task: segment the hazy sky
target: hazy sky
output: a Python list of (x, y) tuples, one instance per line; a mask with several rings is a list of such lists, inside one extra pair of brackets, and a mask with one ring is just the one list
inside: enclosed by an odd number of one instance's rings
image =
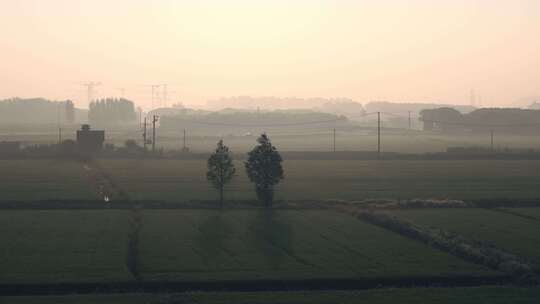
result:
[(536, 0), (307, 0), (285, 1), (195, 0), (191, 1), (155, 0), (0, 0), (0, 98), (41, 96), (57, 99), (74, 99), (79, 106), (86, 106), (85, 90), (78, 83), (91, 80), (103, 82), (97, 96), (119, 95), (115, 88), (126, 88), (126, 96), (141, 104), (150, 105), (150, 88), (141, 85), (167, 82), (174, 100), (189, 104), (201, 104), (209, 99), (236, 95), (316, 97), (349, 97), (361, 102), (373, 100), (435, 101), (468, 103), (470, 89), (474, 87), (485, 105), (508, 105), (523, 97), (540, 95), (540, 1)]

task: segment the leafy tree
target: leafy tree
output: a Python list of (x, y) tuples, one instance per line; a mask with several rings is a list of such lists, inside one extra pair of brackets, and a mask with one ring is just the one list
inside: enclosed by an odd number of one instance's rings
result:
[(106, 98), (108, 99), (95, 100), (91, 102), (89, 106), (88, 119), (91, 124), (96, 125), (110, 125), (126, 123), (131, 123), (136, 121), (136, 116), (134, 104), (132, 101), (122, 98), (118, 99), (114, 98)]
[(279, 153), (266, 134), (262, 134), (257, 140), (259, 144), (248, 153), (248, 159), (245, 163), (245, 167), (249, 178), (255, 185), (255, 188), (258, 198), (268, 206), (272, 204), (274, 192), (274, 187), (284, 177), (282, 165), (282, 159)]
[(217, 145), (215, 152), (210, 156), (207, 163), (208, 167), (207, 178), (220, 193), (220, 205), (223, 206), (223, 194), (224, 186), (234, 177), (236, 170), (232, 161), (228, 147), (224, 145), (222, 140), (220, 140)]

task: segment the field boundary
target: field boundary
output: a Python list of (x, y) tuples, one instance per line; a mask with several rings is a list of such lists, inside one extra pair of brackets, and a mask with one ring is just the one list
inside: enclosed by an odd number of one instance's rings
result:
[[(426, 161), (451, 160), (536, 160), (540, 160), (540, 151), (524, 152), (507, 152), (503, 151), (471, 152), (419, 152), (415, 153), (397, 152), (381, 152), (365, 150), (325, 151), (307, 151), (290, 150), (280, 152), (284, 159), (289, 160), (367, 160), (371, 161), (390, 160), (422, 160)], [(163, 153), (148, 153), (136, 155), (124, 154), (112, 154), (102, 153), (96, 156), (96, 159), (113, 159), (152, 160), (168, 159), (181, 160), (207, 160), (212, 152), (192, 152), (170, 151)], [(52, 159), (77, 159), (77, 157), (67, 157), (60, 155), (0, 155), (0, 160), (29, 160)], [(233, 153), (234, 158), (238, 160), (246, 160), (248, 150), (244, 153)]]
[[(487, 246), (480, 242), (468, 239), (460, 235), (449, 232), (439, 228), (434, 230), (405, 221), (380, 213), (365, 211), (356, 211), (352, 210), (353, 215), (359, 219), (371, 224), (375, 225), (406, 237), (423, 243), (434, 248), (455, 256), (469, 262), (485, 266), (497, 271), (507, 274), (513, 278), (514, 283), (525, 285), (538, 284), (540, 280), (535, 271), (535, 267), (522, 257), (509, 253), (502, 249), (491, 246)], [(352, 212), (349, 210), (342, 210), (345, 212)]]
[(206, 281), (131, 281), (104, 283), (99, 282), (79, 283), (12, 284), (0, 284), (0, 295), (5, 296), (28, 296), (51, 295), (86, 294), (133, 293), (174, 293), (200, 291), (209, 292), (225, 291), (230, 292), (282, 291), (349, 290), (358, 290), (388, 288), (444, 287), (474, 287), (488, 285), (512, 285), (512, 278), (506, 275), (496, 276), (465, 276), (443, 277), (430, 276), (420, 277), (392, 277), (370, 278), (284, 280), (254, 280)]
[(129, 201), (129, 195), (122, 189), (118, 185), (108, 173), (100, 167), (97, 163), (92, 160), (88, 160), (81, 163), (87, 176), (88, 182), (97, 194), (103, 201), (108, 202), (113, 199), (117, 200)]
[(489, 210), (502, 213), (511, 215), (523, 218), (529, 220), (535, 221), (539, 221), (540, 223), (540, 218), (533, 216), (528, 215), (519, 213), (508, 209), (496, 208), (486, 208)]
[[(405, 200), (387, 199), (365, 199), (356, 201), (344, 200), (297, 200), (275, 201), (271, 208), (276, 209), (320, 209), (353, 208), (361, 210), (383, 210), (406, 209), (433, 209), (456, 208), (481, 208), (493, 210), (497, 208), (511, 208), (540, 207), (540, 198), (538, 199), (522, 199), (512, 200), (508, 199), (488, 200), (472, 200), (462, 201), (458, 200), (414, 199)], [(198, 200), (176, 201), (150, 200), (130, 200), (125, 197), (107, 201), (94, 199), (90, 200), (42, 200), (20, 201), (0, 201), (0, 210), (13, 209), (34, 209), (38, 210), (71, 209), (132, 209), (136, 206), (147, 209), (222, 209), (218, 200)], [(224, 209), (255, 209), (268, 208), (255, 200), (224, 201)]]

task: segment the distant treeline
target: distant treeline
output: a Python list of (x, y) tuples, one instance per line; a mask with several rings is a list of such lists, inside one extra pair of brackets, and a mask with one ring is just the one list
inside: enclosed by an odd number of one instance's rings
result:
[(114, 98), (105, 98), (107, 99), (102, 99), (91, 102), (89, 106), (88, 120), (90, 124), (100, 126), (127, 123), (132, 123), (136, 121), (136, 116), (134, 104), (132, 101), (122, 98), (118, 99)]
[(86, 110), (76, 109), (70, 100), (62, 101), (53, 101), (41, 98), (32, 98), (28, 99), (16, 98), (10, 98), (12, 99), (0, 100), (0, 124), (57, 124), (76, 123), (86, 120)]
[(197, 130), (199, 132), (205, 132), (215, 134), (236, 134), (253, 133), (253, 134), (272, 131), (287, 132), (300, 129), (305, 130), (313, 130), (322, 129), (327, 130), (334, 127), (345, 127), (351, 125), (346, 117), (332, 114), (303, 110), (305, 111), (293, 110), (259, 111), (252, 112), (224, 110), (224, 111), (203, 113), (195, 112), (185, 112), (160, 117), (160, 130), (166, 130), (177, 131), (183, 129)]
[(393, 126), (402, 127), (408, 127), (408, 118), (409, 112), (416, 121), (421, 111), (425, 109), (435, 109), (443, 107), (447, 107), (452, 108), (462, 113), (468, 113), (473, 111), (477, 108), (467, 105), (454, 105), (431, 103), (408, 102), (404, 103), (384, 101), (376, 101), (370, 102), (364, 105), (351, 99), (345, 98), (299, 98), (293, 97), (289, 98), (238, 96), (208, 101), (207, 106), (212, 109), (218, 110), (235, 109), (238, 111), (264, 111), (284, 109), (309, 110), (313, 111), (338, 115), (342, 115), (353, 121), (363, 121), (377, 119), (373, 116), (366, 118), (365, 113), (381, 112), (381, 118), (385, 121), (391, 122)]
[(467, 114), (463, 114), (456, 110), (451, 108), (441, 108), (437, 109), (422, 110), (420, 119), (424, 124), (424, 130), (450, 131), (455, 132), (488, 132), (492, 131), (500, 133), (537, 133), (540, 129), (540, 110), (517, 109), (507, 108), (489, 108), (479, 109)]
[(407, 115), (409, 111), (413, 114), (419, 114), (422, 110), (443, 108), (451, 108), (461, 113), (468, 113), (473, 111), (477, 108), (467, 105), (457, 105), (430, 103), (425, 103), (411, 102), (403, 103), (383, 101), (375, 101), (367, 103), (364, 107), (367, 112), (383, 112), (397, 114)]

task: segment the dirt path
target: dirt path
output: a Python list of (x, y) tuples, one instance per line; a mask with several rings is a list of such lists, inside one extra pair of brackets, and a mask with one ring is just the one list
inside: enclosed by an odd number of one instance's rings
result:
[(114, 200), (128, 201), (129, 197), (126, 192), (122, 190), (106, 172), (95, 162), (90, 160), (83, 163), (83, 169), (86, 174), (88, 181), (90, 185), (94, 190), (99, 198), (106, 202)]

